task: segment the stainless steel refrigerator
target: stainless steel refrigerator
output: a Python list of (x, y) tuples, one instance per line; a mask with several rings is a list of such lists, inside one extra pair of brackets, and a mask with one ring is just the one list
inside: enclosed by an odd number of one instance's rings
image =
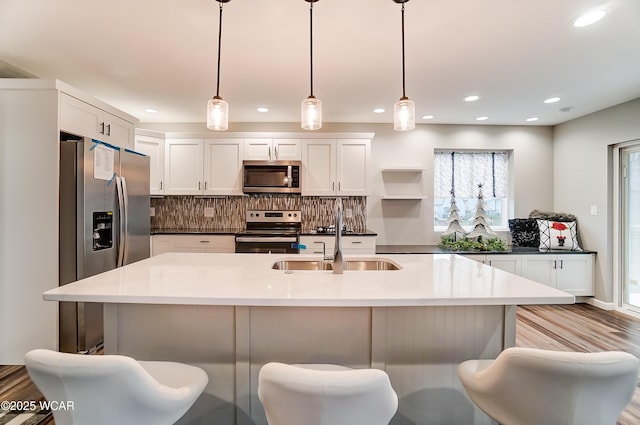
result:
[[(150, 257), (149, 157), (84, 137), (80, 140), (65, 140), (60, 142), (59, 265), (59, 284), (63, 285)], [(98, 303), (81, 303), (61, 302), (59, 310), (59, 350), (67, 352), (89, 352), (99, 347), (103, 340), (103, 305)]]

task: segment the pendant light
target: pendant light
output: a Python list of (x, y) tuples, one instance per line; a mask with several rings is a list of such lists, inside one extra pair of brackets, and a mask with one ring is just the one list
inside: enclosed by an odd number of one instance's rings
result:
[(216, 95), (207, 102), (207, 128), (218, 131), (224, 131), (228, 129), (228, 103), (219, 96), (220, 74), (221, 43), (222, 31), (222, 20), (223, 4), (228, 2), (231, 0), (215, 0), (220, 3), (219, 12), (219, 28), (218, 47), (217, 70), (217, 74)]
[(401, 9), (402, 25), (402, 85), (403, 91), (402, 96), (394, 105), (394, 130), (401, 131), (413, 130), (415, 127), (415, 102), (406, 97), (405, 90), (405, 47), (404, 24), (404, 17), (405, 3), (410, 0), (393, 0), (394, 2), (402, 5)]
[(305, 130), (319, 130), (322, 126), (322, 104), (320, 100), (314, 97), (313, 92), (313, 4), (319, 0), (304, 0), (310, 3), (310, 95), (302, 101), (301, 108), (301, 127)]

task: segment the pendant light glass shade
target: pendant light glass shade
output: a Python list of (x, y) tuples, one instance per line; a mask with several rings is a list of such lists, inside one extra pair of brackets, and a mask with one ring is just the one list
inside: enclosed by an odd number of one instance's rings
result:
[(413, 130), (415, 127), (415, 103), (406, 96), (405, 91), (405, 19), (404, 21), (405, 4), (410, 0), (392, 0), (396, 3), (401, 4), (402, 40), (402, 96), (394, 105), (394, 130), (399, 131), (404, 131)]
[(219, 21), (218, 44), (217, 69), (216, 94), (213, 98), (208, 101), (207, 106), (207, 128), (216, 131), (226, 131), (228, 128), (228, 114), (229, 110), (228, 103), (219, 96), (220, 78), (221, 47), (222, 29), (222, 24), (223, 4), (228, 2), (231, 0), (215, 0), (219, 2)]
[(305, 130), (319, 130), (322, 126), (322, 102), (313, 96), (313, 4), (319, 0), (304, 0), (310, 4), (310, 13), (309, 15), (310, 29), (309, 33), (310, 37), (310, 95), (301, 102), (301, 128)]
[(399, 131), (404, 131), (413, 130), (415, 127), (415, 102), (405, 97), (403, 97), (394, 104), (394, 130)]
[(226, 131), (228, 128), (228, 103), (218, 96), (216, 96), (209, 100), (207, 106), (207, 128), (218, 131)]
[(301, 110), (301, 125), (302, 129), (307, 130), (316, 130), (322, 128), (322, 102), (318, 99), (312, 96), (310, 96), (302, 101)]

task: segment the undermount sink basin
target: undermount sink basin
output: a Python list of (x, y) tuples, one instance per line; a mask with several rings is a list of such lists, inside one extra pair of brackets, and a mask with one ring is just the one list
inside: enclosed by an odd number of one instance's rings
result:
[(332, 270), (332, 263), (330, 262), (318, 260), (294, 260), (290, 259), (288, 260), (283, 260), (277, 261), (273, 264), (272, 269), (279, 270)]
[[(400, 270), (401, 268), (398, 264), (390, 260), (382, 258), (373, 258), (369, 259), (350, 259), (344, 260), (343, 265), (344, 270), (359, 271), (379, 271)], [(272, 266), (272, 269), (279, 270), (303, 270), (307, 271), (328, 270), (333, 270), (333, 263), (329, 261), (302, 259), (284, 259), (276, 261)]]
[(399, 270), (401, 267), (396, 263), (386, 259), (371, 259), (369, 260), (348, 260), (344, 261), (345, 270), (357, 270), (361, 271), (366, 270), (368, 271), (373, 270)]

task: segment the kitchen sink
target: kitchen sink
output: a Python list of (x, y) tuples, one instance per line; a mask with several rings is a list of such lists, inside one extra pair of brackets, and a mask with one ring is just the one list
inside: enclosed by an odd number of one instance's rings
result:
[(369, 259), (365, 260), (344, 260), (344, 269), (347, 270), (369, 271), (374, 270), (399, 270), (401, 267), (394, 262), (386, 259)]
[(283, 260), (277, 261), (273, 264), (272, 269), (279, 270), (332, 270), (332, 263), (327, 261), (315, 260), (297, 260), (289, 259), (287, 260)]
[[(344, 270), (359, 271), (379, 271), (400, 270), (401, 266), (390, 260), (382, 258), (371, 258), (367, 259), (348, 259), (343, 261)], [(276, 261), (272, 266), (272, 269), (279, 270), (304, 270), (308, 271), (327, 270), (333, 270), (333, 265), (331, 261), (300, 259), (284, 259)]]

